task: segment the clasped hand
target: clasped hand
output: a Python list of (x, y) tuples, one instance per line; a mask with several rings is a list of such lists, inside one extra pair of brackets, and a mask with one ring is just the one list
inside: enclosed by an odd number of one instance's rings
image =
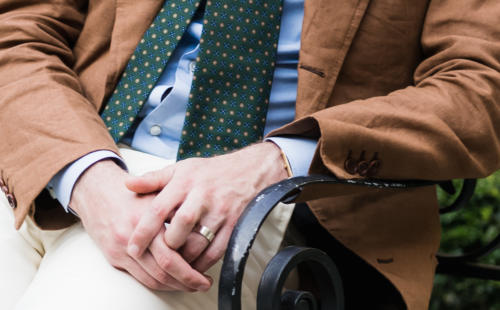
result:
[[(111, 264), (115, 267), (126, 271), (147, 287), (158, 290), (204, 291), (209, 289), (214, 280), (203, 274), (223, 256), (232, 231), (245, 206), (260, 190), (286, 177), (278, 147), (269, 141), (253, 145), (233, 153), (204, 159), (196, 158), (184, 160), (160, 170), (137, 177), (129, 176), (111, 161), (100, 162), (90, 168), (78, 181), (70, 204), (79, 215), (86, 230), (95, 241)], [(211, 243), (202, 235), (192, 231), (198, 225), (205, 226), (216, 234)], [(167, 230), (164, 225), (165, 221), (170, 222)], [(124, 180), (110, 182), (105, 180)]]

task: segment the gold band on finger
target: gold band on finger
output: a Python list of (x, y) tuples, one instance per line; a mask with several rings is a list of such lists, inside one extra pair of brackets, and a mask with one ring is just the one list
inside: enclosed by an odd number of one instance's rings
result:
[(204, 237), (210, 242), (215, 238), (215, 233), (207, 227), (202, 225), (198, 225), (194, 228), (193, 232), (194, 232), (198, 233)]

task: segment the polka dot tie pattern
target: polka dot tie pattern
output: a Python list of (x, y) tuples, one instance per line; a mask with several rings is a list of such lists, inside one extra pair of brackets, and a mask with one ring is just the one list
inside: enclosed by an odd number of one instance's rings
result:
[(169, 58), (186, 29), (199, 4), (199, 0), (167, 0), (143, 36), (130, 59), (115, 90), (109, 100), (101, 116), (115, 142), (119, 141), (131, 126), (137, 115), (162, 73)]
[(274, 70), (282, 7), (280, 0), (207, 0), (206, 5), (202, 36), (197, 62), (178, 153), (178, 159), (193, 157), (207, 157), (223, 153), (246, 146), (262, 139)]

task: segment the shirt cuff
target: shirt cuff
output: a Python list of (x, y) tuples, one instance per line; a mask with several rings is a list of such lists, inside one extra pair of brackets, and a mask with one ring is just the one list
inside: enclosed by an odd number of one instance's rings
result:
[(270, 141), (276, 144), (284, 153), (289, 161), (290, 167), (294, 176), (307, 176), (309, 168), (311, 164), (317, 145), (318, 141), (314, 139), (307, 138), (295, 136), (290, 136), (286, 137), (270, 137), (265, 139), (265, 141)]
[(99, 161), (107, 159), (112, 159), (120, 166), (124, 169), (127, 170), (126, 166), (120, 157), (111, 151), (103, 150), (98, 150), (84, 156), (69, 164), (57, 173), (50, 181), (47, 187), (52, 196), (58, 200), (66, 211), (69, 212), (68, 208), (74, 186), (81, 175), (91, 166)]

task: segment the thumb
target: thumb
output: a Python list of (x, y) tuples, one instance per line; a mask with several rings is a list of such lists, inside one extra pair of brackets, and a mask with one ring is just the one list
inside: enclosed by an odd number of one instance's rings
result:
[(130, 175), (126, 178), (125, 183), (126, 187), (130, 190), (139, 194), (146, 194), (160, 191), (167, 185), (171, 178), (174, 170), (173, 165), (162, 169), (149, 172), (141, 176), (134, 176)]

